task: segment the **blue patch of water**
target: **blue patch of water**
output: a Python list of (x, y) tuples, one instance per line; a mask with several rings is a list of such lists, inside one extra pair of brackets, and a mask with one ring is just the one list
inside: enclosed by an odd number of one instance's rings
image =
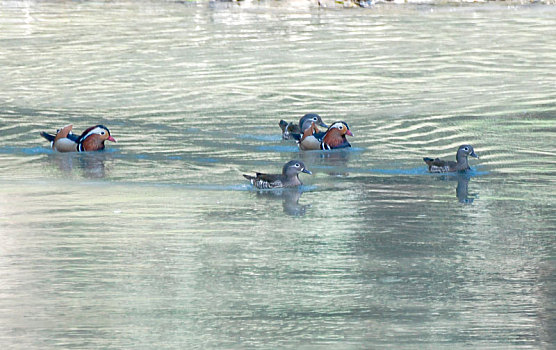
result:
[(210, 158), (197, 158), (196, 160), (199, 162), (209, 163), (213, 163), (220, 162), (218, 159)]
[(20, 151), (26, 154), (49, 154), (54, 152), (53, 150), (49, 148), (39, 147), (35, 147), (31, 148), (24, 148)]
[[(266, 151), (277, 152), (296, 152), (300, 151), (298, 146), (294, 145), (290, 146), (278, 145), (273, 146), (258, 146), (256, 151), (261, 151), (268, 152)], [(322, 151), (324, 150), (309, 150), (303, 151), (304, 153), (315, 154), (319, 154), (342, 153), (346, 153), (361, 152), (365, 150), (362, 148), (356, 148), (352, 147), (350, 148), (344, 148)]]
[(319, 153), (323, 154), (338, 153), (346, 153), (361, 152), (365, 150), (364, 148), (353, 147), (350, 147), (346, 148), (340, 148), (328, 150), (305, 150), (302, 152), (311, 153)]
[(419, 168), (405, 169), (368, 169), (369, 172), (381, 173), (383, 174), (402, 175), (420, 175), (429, 174), (427, 168), (425, 167), (417, 167)]
[(317, 185), (302, 185), (295, 188), (283, 188), (263, 189), (259, 189), (250, 184), (247, 184), (247, 190), (250, 190), (258, 192), (272, 192), (281, 193), (286, 191), (293, 192), (298, 192), (300, 193), (313, 191), (313, 190), (317, 189)]
[[(359, 171), (364, 172), (376, 173), (396, 175), (428, 175), (435, 176), (439, 175), (456, 176), (461, 176), (462, 174), (470, 176), (477, 176), (489, 174), (489, 172), (485, 171), (478, 171), (472, 168), (463, 173), (458, 173), (454, 172), (450, 173), (429, 173), (427, 166), (423, 167), (420, 167), (408, 169), (371, 169), (359, 170)], [(354, 169), (353, 172), (357, 172), (358, 170)]]
[(491, 172), (487, 171), (479, 171), (473, 168), (471, 168), (465, 173), (468, 174), (471, 176), (476, 176), (487, 175)]
[(208, 185), (200, 184), (198, 185), (184, 185), (183, 187), (191, 189), (205, 190), (210, 191), (247, 191), (251, 190), (252, 186), (250, 184), (246, 184), (224, 185)]
[(462, 176), (471, 177), (485, 175), (489, 174), (489, 172), (487, 171), (478, 171), (472, 168), (466, 171), (462, 172), (458, 172), (438, 173), (429, 173), (427, 168), (425, 166), (424, 170), (426, 175), (437, 176), (451, 176), (455, 177)]
[(120, 152), (120, 149), (111, 147), (110, 148), (106, 148), (103, 150), (99, 152), (110, 153), (116, 153)]
[(55, 152), (52, 149), (43, 147), (23, 148), (7, 147), (3, 147), (1, 148), (0, 149), (0, 153), (7, 154), (14, 154), (18, 153), (31, 154), (51, 154)]
[[(12, 147), (4, 147), (0, 149), (0, 153), (8, 154), (13, 153), (21, 153), (30, 155), (39, 154), (56, 154), (60, 153), (61, 154), (65, 152), (58, 152), (50, 148), (44, 147), (19, 148)], [(111, 148), (106, 148), (105, 150), (93, 152), (89, 152), (79, 153), (80, 154), (89, 154), (110, 153), (117, 153), (121, 151), (119, 149)], [(67, 152), (69, 154), (75, 154), (79, 152)]]
[(298, 152), (299, 150), (297, 146), (259, 146), (255, 149), (258, 151), (266, 152), (270, 151), (271, 152), (276, 152), (285, 153), (285, 152), (289, 153), (294, 152)]
[(301, 192), (307, 192), (315, 190), (319, 187), (315, 185), (302, 185), (298, 187), (298, 190)]

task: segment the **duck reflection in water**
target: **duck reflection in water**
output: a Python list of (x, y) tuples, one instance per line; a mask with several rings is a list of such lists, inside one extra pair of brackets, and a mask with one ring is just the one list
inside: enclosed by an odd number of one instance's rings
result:
[(86, 178), (90, 178), (94, 179), (103, 178), (107, 175), (107, 170), (105, 165), (106, 161), (113, 159), (110, 154), (103, 152), (85, 152), (83, 153), (54, 153), (49, 156), (49, 162), (56, 165), (61, 171), (67, 175), (71, 175), (76, 171), (81, 171), (81, 175)]
[[(350, 157), (352, 153), (352, 149), (335, 149), (337, 150), (323, 151), (308, 151), (300, 152), (300, 158), (305, 162), (312, 165), (312, 167), (321, 167), (325, 169), (322, 171), (331, 176), (347, 176), (350, 174), (340, 169), (347, 169)], [(326, 171), (326, 168), (332, 168), (337, 171)]]
[(472, 204), (477, 196), (476, 194), (469, 194), (469, 190), (468, 187), (471, 177), (472, 176), (464, 172), (462, 173), (458, 173), (454, 176), (444, 175), (439, 177), (439, 180), (448, 181), (453, 181), (457, 180), (456, 192), (456, 196), (459, 202), (465, 204)]
[(282, 200), (283, 212), (290, 216), (305, 216), (307, 209), (312, 206), (309, 204), (303, 205), (299, 204), (299, 200), (303, 192), (300, 188), (285, 188), (284, 189), (270, 190), (260, 190), (256, 192), (257, 198), (263, 198), (271, 200)]
[(458, 199), (460, 203), (468, 204), (472, 204), (475, 198), (476, 198), (476, 194), (469, 195), (468, 186), (471, 176), (467, 174), (457, 174), (457, 179), (458, 183), (456, 189), (456, 196)]

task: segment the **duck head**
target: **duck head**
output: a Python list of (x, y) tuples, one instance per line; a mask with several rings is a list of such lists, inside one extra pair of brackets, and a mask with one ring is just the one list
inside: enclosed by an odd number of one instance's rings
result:
[(282, 172), (282, 174), (288, 176), (288, 177), (295, 176), (296, 176), (301, 172), (309, 174), (313, 173), (307, 169), (306, 169), (305, 165), (302, 161), (296, 160), (291, 160), (284, 165)]
[(337, 121), (339, 122), (335, 122), (329, 127), (328, 131), (330, 131), (334, 129), (338, 129), (339, 130), (341, 135), (346, 135), (353, 136), (353, 133), (351, 132), (347, 123), (343, 121)]
[(315, 123), (317, 125), (328, 129), (328, 125), (327, 125), (323, 122), (321, 117), (318, 114), (314, 113), (308, 113), (301, 117), (299, 123), (299, 127), (301, 128), (301, 132), (304, 132), (307, 128), (311, 127), (311, 123)]
[(462, 161), (465, 159), (469, 156), (476, 158), (480, 158), (479, 157), (474, 151), (473, 147), (470, 145), (460, 145), (458, 149), (456, 156), (457, 163), (458, 162)]
[(96, 125), (85, 130), (79, 138), (78, 142), (79, 144), (79, 151), (93, 151), (100, 150), (104, 149), (104, 141), (118, 142), (111, 135), (109, 129), (102, 125)]

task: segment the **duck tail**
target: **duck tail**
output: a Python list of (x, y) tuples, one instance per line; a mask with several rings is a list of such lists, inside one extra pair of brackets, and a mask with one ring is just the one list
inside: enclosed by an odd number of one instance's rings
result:
[(289, 123), (284, 120), (280, 120), (279, 125), (282, 130), (282, 132), (285, 132), (288, 125), (288, 124)]
[(255, 179), (255, 177), (250, 175), (244, 174), (243, 173), (243, 177), (247, 179), (248, 180), (253, 181), (251, 180)]
[(53, 142), (55, 139), (55, 135), (52, 135), (45, 132), (40, 132), (40, 135), (44, 138), (50, 142)]
[(297, 141), (300, 141), (303, 135), (301, 134), (293, 133), (289, 134)]

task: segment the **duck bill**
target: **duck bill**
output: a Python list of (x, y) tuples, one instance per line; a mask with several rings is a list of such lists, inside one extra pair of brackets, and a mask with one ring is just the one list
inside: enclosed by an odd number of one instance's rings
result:
[(326, 128), (328, 128), (328, 124), (327, 126), (324, 122), (321, 121), (319, 125), (320, 126)]
[(348, 131), (347, 129), (346, 134), (350, 136), (354, 136), (352, 132), (349, 130)]
[(479, 156), (474, 152), (473, 152), (469, 155), (475, 158), (479, 159)]
[(306, 173), (312, 175), (312, 172), (307, 169), (304, 168), (302, 171), (304, 173)]
[(116, 139), (111, 136), (109, 136), (107, 140), (109, 141), (116, 142), (117, 142)]

